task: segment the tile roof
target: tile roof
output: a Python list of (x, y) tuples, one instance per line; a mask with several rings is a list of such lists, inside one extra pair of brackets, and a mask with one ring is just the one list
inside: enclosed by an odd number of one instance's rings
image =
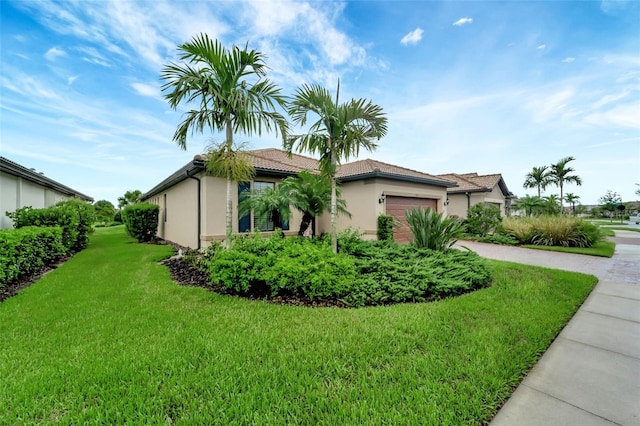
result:
[(454, 188), (449, 188), (448, 192), (454, 193), (463, 192), (491, 192), (497, 184), (505, 195), (511, 195), (503, 179), (501, 174), (478, 175), (478, 173), (474, 172), (473, 173), (457, 174), (453, 173), (437, 175), (440, 177), (447, 179), (452, 180), (458, 184), (458, 186)]
[[(451, 179), (436, 176), (374, 160), (367, 159), (344, 164), (338, 166), (337, 177), (343, 181), (349, 181), (372, 177), (380, 177), (397, 180), (424, 183), (438, 186), (451, 187), (456, 185)], [(276, 148), (267, 148), (247, 151), (253, 165), (259, 172), (273, 173), (280, 175), (294, 175), (305, 170), (318, 173), (318, 160), (297, 154), (291, 154)], [(147, 199), (187, 178), (187, 173), (192, 175), (203, 170), (207, 155), (196, 155), (193, 160), (171, 175), (142, 196), (143, 199)]]
[(354, 178), (367, 176), (376, 177), (399, 178), (402, 180), (411, 180), (424, 181), (425, 183), (434, 184), (442, 186), (453, 186), (453, 182), (447, 179), (410, 169), (370, 159), (366, 159), (340, 165), (336, 175), (338, 179), (345, 180), (354, 180)]

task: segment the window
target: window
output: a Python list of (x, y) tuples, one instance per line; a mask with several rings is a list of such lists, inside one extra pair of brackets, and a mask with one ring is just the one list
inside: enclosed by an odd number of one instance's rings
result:
[[(267, 217), (259, 217), (253, 214), (242, 217), (238, 217), (238, 232), (249, 232), (253, 229), (257, 229), (261, 231), (275, 231), (275, 224)], [(238, 198), (239, 202), (245, 199), (252, 186), (251, 182), (246, 181), (244, 182), (238, 182)], [(263, 182), (257, 181), (253, 183), (253, 191), (260, 191), (268, 188), (275, 189), (275, 182)], [(282, 230), (289, 230), (289, 224), (283, 221), (282, 226)], [(252, 229), (252, 221), (254, 225)]]
[[(274, 231), (274, 223), (268, 215), (256, 216), (254, 213), (254, 227), (262, 231)], [(254, 192), (258, 192), (266, 190), (268, 188), (275, 189), (275, 183), (271, 182), (259, 182), (257, 181), (253, 183), (253, 188)]]

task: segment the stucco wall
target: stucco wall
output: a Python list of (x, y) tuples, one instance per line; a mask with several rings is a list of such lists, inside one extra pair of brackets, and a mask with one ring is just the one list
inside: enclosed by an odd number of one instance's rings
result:
[[(341, 185), (342, 196), (347, 204), (347, 209), (352, 215), (351, 220), (346, 216), (338, 215), (337, 222), (337, 228), (338, 232), (350, 227), (358, 229), (365, 234), (365, 238), (375, 239), (377, 232), (377, 219), (378, 215), (385, 213), (385, 204), (378, 202), (382, 194), (390, 195), (437, 199), (437, 212), (445, 211), (446, 189), (442, 187), (432, 186), (423, 184), (375, 178), (357, 181), (346, 182)], [(319, 220), (319, 232), (330, 232), (330, 216), (327, 212)]]
[[(493, 203), (499, 206), (502, 215), (506, 216), (505, 205), (505, 198), (498, 186), (497, 186), (490, 192), (480, 192), (470, 193), (470, 207), (478, 203), (486, 202)], [(457, 194), (448, 194), (449, 202), (448, 211), (449, 215), (455, 215), (461, 218), (467, 218), (468, 203), (467, 196), (463, 193), (459, 193)]]
[(5, 214), (6, 211), (12, 212), (19, 208), (30, 206), (34, 208), (44, 208), (56, 204), (57, 202), (69, 199), (69, 197), (56, 191), (4, 172), (0, 172), (0, 228), (4, 229), (13, 227), (13, 222)]

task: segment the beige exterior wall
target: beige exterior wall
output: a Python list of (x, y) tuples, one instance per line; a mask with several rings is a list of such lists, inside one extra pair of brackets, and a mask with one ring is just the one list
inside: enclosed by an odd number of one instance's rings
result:
[[(480, 203), (485, 202), (496, 204), (500, 209), (502, 215), (506, 216), (505, 205), (505, 198), (497, 184), (490, 193), (484, 192), (480, 192), (470, 193), (470, 206)], [(448, 214), (457, 216), (461, 218), (467, 218), (468, 202), (467, 196), (464, 193), (448, 194), (449, 199)]]
[[(343, 215), (338, 216), (336, 225), (339, 232), (350, 227), (357, 229), (364, 233), (364, 237), (368, 239), (377, 239), (377, 217), (385, 212), (385, 203), (378, 202), (382, 194), (409, 197), (428, 198), (437, 199), (437, 212), (445, 212), (446, 189), (443, 187), (431, 186), (423, 184), (376, 178), (363, 180), (347, 182), (341, 185), (342, 198), (347, 202), (347, 209), (352, 215), (351, 219)], [(318, 221), (318, 233), (330, 232), (330, 213), (325, 213)]]
[(7, 173), (0, 172), (0, 229), (5, 229), (13, 227), (13, 222), (5, 214), (5, 212), (12, 212), (19, 208), (30, 206), (34, 208), (44, 208), (56, 204), (57, 202), (69, 199), (69, 197), (52, 189), (45, 187)]
[(186, 247), (196, 248), (198, 243), (197, 228), (197, 182), (192, 179), (187, 179), (153, 197), (146, 202), (158, 205), (160, 209), (159, 213), (158, 236), (164, 239)]
[[(197, 181), (189, 178), (152, 197), (146, 201), (160, 206), (158, 232), (159, 237), (186, 247), (194, 248), (198, 247), (197, 222), (198, 218)], [(226, 238), (226, 204), (227, 184), (226, 180), (199, 173), (195, 176), (201, 180), (201, 230), (200, 237), (201, 247), (207, 247), (213, 240), (222, 241)], [(232, 182), (233, 232), (238, 234), (238, 186), (236, 182)], [(285, 231), (285, 235), (296, 235), (303, 215), (293, 207), (289, 231)], [(264, 176), (257, 176), (254, 181), (278, 183), (281, 179)]]

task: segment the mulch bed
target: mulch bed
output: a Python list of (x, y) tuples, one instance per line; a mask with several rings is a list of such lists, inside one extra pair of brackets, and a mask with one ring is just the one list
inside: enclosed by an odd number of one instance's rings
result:
[(23, 289), (29, 286), (41, 278), (49, 272), (56, 269), (68, 260), (70, 256), (58, 259), (55, 263), (43, 267), (39, 270), (29, 275), (25, 275), (14, 281), (1, 287), (0, 288), (0, 303), (9, 298), (19, 293)]

